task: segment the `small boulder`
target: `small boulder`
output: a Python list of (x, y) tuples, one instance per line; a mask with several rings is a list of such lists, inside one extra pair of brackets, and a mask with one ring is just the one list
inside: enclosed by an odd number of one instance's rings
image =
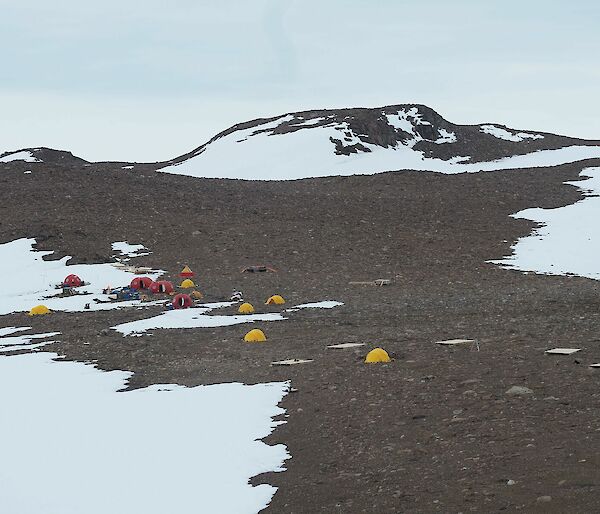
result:
[(505, 394), (510, 395), (517, 395), (521, 396), (534, 394), (533, 390), (527, 387), (521, 386), (513, 386), (507, 390)]

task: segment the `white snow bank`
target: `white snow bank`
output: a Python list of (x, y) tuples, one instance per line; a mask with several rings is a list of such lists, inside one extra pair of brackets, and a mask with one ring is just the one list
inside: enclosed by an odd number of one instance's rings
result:
[[(149, 330), (156, 329), (179, 329), (219, 327), (259, 321), (267, 322), (287, 319), (278, 313), (274, 313), (243, 315), (212, 315), (206, 314), (212, 310), (233, 305), (236, 302), (220, 302), (218, 303), (204, 304), (195, 308), (166, 311), (150, 318), (121, 324), (111, 328), (121, 333), (125, 336), (138, 336)], [(323, 301), (321, 302), (309, 303), (298, 305), (286, 310), (285, 312), (293, 312), (305, 308), (321, 308), (330, 309), (344, 304), (336, 301)]]
[(156, 329), (182, 329), (216, 327), (227, 326), (258, 321), (274, 321), (286, 319), (281, 314), (277, 313), (242, 315), (207, 315), (211, 310), (232, 305), (234, 302), (220, 302), (222, 303), (205, 304), (196, 308), (183, 309), (166, 311), (156, 316), (111, 327), (125, 336), (134, 335), (139, 335), (149, 330)]
[(60, 332), (54, 332), (38, 334), (32, 334), (17, 336), (8, 336), (15, 333), (28, 330), (32, 327), (7, 327), (3, 328), (0, 328), (0, 352), (6, 352), (33, 349), (37, 351), (36, 349), (56, 341), (51, 340), (38, 343), (30, 344), (33, 339), (46, 339), (54, 336), (60, 334)]
[[(150, 253), (142, 244), (130, 244), (125, 241), (121, 241), (112, 243), (112, 249), (120, 254), (119, 257), (138, 257), (143, 256), (150, 255), (151, 251)], [(124, 261), (128, 261), (130, 259), (120, 259)]]
[[(126, 271), (120, 270), (109, 264), (87, 264), (67, 266), (68, 256), (56, 261), (45, 261), (41, 258), (54, 252), (48, 251), (33, 251), (35, 239), (25, 238), (0, 245), (0, 268), (3, 277), (10, 277), (0, 292), (0, 315), (30, 310), (35, 305), (44, 304), (51, 310), (74, 311), (84, 311), (86, 304), (90, 304), (90, 310), (105, 310), (139, 305), (138, 301), (100, 304), (94, 303), (93, 298), (108, 299), (101, 291), (107, 286), (128, 285), (135, 275)], [(75, 274), (90, 285), (79, 287), (76, 291), (89, 293), (61, 298), (51, 298), (62, 291), (54, 286), (61, 283), (68, 274)], [(156, 272), (147, 275), (155, 279), (163, 272)]]
[[(417, 131), (415, 127), (421, 125), (432, 125), (423, 119), (417, 108), (412, 108), (407, 111), (402, 109), (395, 114), (386, 114), (387, 123), (395, 128), (411, 134), (411, 139), (404, 141), (404, 144), (411, 148), (418, 142), (425, 140)], [(456, 135), (441, 128), (439, 138), (433, 142), (438, 144), (456, 142)]]
[(572, 274), (595, 279), (600, 279), (600, 207), (600, 167), (584, 169), (580, 174), (589, 179), (570, 183), (578, 186), (585, 193), (586, 198), (574, 204), (554, 209), (533, 208), (518, 212), (512, 217), (532, 220), (541, 224), (531, 235), (520, 239), (512, 248), (514, 254), (498, 261), (489, 261), (507, 268), (538, 273), (559, 275)]
[(437, 144), (452, 143), (457, 141), (457, 138), (454, 132), (450, 132), (442, 128), (439, 131), (440, 136), (437, 140), (433, 141)]
[(18, 161), (16, 160), (27, 162), (41, 162), (40, 160), (34, 157), (31, 151), (19, 151), (21, 152), (16, 152), (8, 154), (3, 157), (0, 157), (0, 163), (5, 163), (13, 161)]
[(524, 132), (520, 132), (510, 131), (498, 126), (494, 125), (481, 125), (481, 132), (491, 135), (497, 138), (514, 142), (520, 142), (526, 139), (542, 139), (545, 137), (540, 134), (535, 134)]
[[(34, 334), (6, 337), (0, 337), (0, 352), (8, 352), (24, 350), (33, 350), (37, 351), (40, 347), (45, 346), (56, 341), (50, 340), (31, 344), (31, 341), (35, 339), (47, 339), (61, 333), (59, 332), (49, 332), (51, 333)], [(20, 328), (19, 330), (25, 330), (28, 328)]]
[(30, 343), (33, 339), (43, 339), (52, 337), (56, 335), (60, 334), (60, 332), (51, 332), (47, 333), (35, 334), (30, 334), (18, 336), (8, 336), (0, 337), (0, 346), (6, 346), (21, 345)]
[[(270, 132), (255, 134), (257, 130), (267, 127), (271, 129), (284, 119), (259, 127), (237, 131), (214, 141), (193, 157), (181, 163), (161, 168), (160, 172), (198, 177), (258, 180), (287, 180), (337, 175), (374, 174), (382, 172), (408, 169), (413, 170), (434, 171), (447, 174), (533, 167), (553, 166), (591, 158), (600, 158), (600, 146), (570, 146), (555, 150), (544, 150), (520, 156), (514, 156), (494, 161), (470, 163), (468, 156), (457, 156), (447, 161), (424, 157), (423, 153), (412, 148), (420, 138), (414, 129), (414, 125), (404, 116), (400, 114), (388, 116), (389, 122), (411, 134), (411, 138), (395, 147), (384, 148), (379, 146), (361, 142), (357, 135), (352, 132), (347, 142), (348, 125), (309, 126), (291, 133), (281, 135)], [(350, 146), (358, 142), (371, 151), (340, 155), (335, 154), (335, 146), (330, 138), (342, 141), (343, 145)], [(442, 137), (450, 143), (451, 135)]]
[(343, 305), (343, 303), (338, 301), (320, 301), (322, 302), (307, 303), (294, 306), (294, 308), (300, 309), (305, 308), (321, 308), (330, 309), (339, 306)]
[(6, 327), (4, 328), (0, 328), (0, 337), (1, 337), (15, 333), (31, 329), (31, 327)]
[(335, 301), (323, 301), (319, 302), (309, 303), (297, 305), (286, 311), (290, 312), (295, 311), (300, 309), (309, 308), (319, 308), (330, 309), (338, 306), (345, 305), (341, 302)]
[(288, 455), (284, 445), (269, 446), (258, 440), (270, 434), (277, 424), (271, 418), (284, 412), (278, 405), (287, 390), (287, 384), (275, 383), (250, 386), (234, 383), (189, 388), (173, 385), (157, 385), (129, 392), (121, 392), (131, 374), (123, 371), (103, 372), (83, 363), (53, 361), (55, 354), (37, 353), (0, 358), (0, 390), (5, 391), (2, 399), (3, 421), (0, 425), (0, 440), (4, 441), (0, 474), (0, 502), (3, 512), (23, 514), (97, 514), (139, 512), (146, 514), (185, 513), (255, 514), (268, 505), (275, 491), (274, 487), (264, 484), (253, 487), (248, 484), (249, 478), (263, 472), (280, 471)]

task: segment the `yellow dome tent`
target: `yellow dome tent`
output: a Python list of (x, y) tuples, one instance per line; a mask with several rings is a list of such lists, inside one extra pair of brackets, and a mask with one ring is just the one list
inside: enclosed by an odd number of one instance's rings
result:
[(51, 312), (45, 305), (38, 305), (34, 307), (29, 311), (29, 316), (40, 315), (42, 315), (47, 314)]
[(244, 338), (245, 343), (246, 342), (262, 342), (266, 341), (266, 337), (263, 331), (259, 329), (253, 329), (246, 334)]
[(186, 279), (181, 282), (180, 287), (186, 289), (195, 287), (195, 285), (193, 281), (189, 279)]
[(368, 353), (365, 359), (365, 363), (377, 363), (382, 362), (386, 363), (391, 361), (391, 360), (388, 354), (384, 349), (380, 348), (375, 348)]
[(255, 312), (255, 310), (252, 304), (248, 303), (244, 303), (239, 306), (238, 312), (241, 314), (251, 314)]
[(193, 299), (201, 299), (203, 298), (203, 294), (199, 291), (197, 290), (195, 290), (191, 292), (190, 295)]
[(285, 304), (285, 301), (283, 297), (279, 295), (273, 295), (264, 303), (267, 305), (273, 305), (271, 304), (280, 305)]

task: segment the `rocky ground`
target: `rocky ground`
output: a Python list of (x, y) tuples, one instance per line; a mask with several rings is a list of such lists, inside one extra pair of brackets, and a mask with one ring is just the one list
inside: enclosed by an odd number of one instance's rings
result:
[[(172, 278), (187, 263), (198, 273), (198, 281), (208, 300), (226, 298), (237, 288), (257, 307), (271, 294), (280, 293), (292, 304), (335, 299), (345, 304), (333, 310), (307, 310), (290, 313), (288, 321), (265, 324), (267, 344), (243, 344), (244, 325), (211, 329), (155, 331), (153, 337), (123, 338), (106, 327), (148, 315), (148, 311), (57, 313), (38, 319), (15, 313), (1, 318), (2, 326), (29, 324), (37, 331), (61, 331), (61, 341), (51, 348), (75, 360), (97, 360), (100, 368), (134, 370), (131, 388), (164, 381), (192, 385), (230, 381), (257, 382), (290, 380), (295, 391), (284, 398), (285, 422), (266, 441), (286, 444), (291, 455), (285, 472), (256, 477), (253, 483), (268, 482), (279, 488), (266, 513), (451, 513), (466, 512), (591, 513), (600, 511), (600, 426), (597, 421), (600, 373), (587, 366), (600, 360), (600, 289), (597, 282), (581, 278), (540, 276), (504, 270), (486, 262), (509, 254), (512, 242), (530, 232), (532, 224), (508, 216), (527, 207), (558, 207), (580, 199), (578, 191), (562, 182), (576, 179), (581, 168), (597, 161), (553, 168), (459, 175), (407, 172), (342, 178), (338, 177), (280, 183), (198, 179), (154, 173), (149, 165), (126, 171), (115, 165), (9, 163), (0, 173), (1, 205), (0, 242), (35, 236), (41, 248), (75, 256), (72, 262), (100, 262), (111, 259), (110, 243), (121, 240), (144, 244), (154, 253), (137, 261), (170, 271)], [(395, 359), (389, 364), (366, 365), (362, 361), (368, 348), (383, 346)], [(545, 349), (563, 345), (584, 349), (573, 357), (544, 356)], [(463, 337), (476, 339), (478, 345), (442, 348), (433, 341)], [(287, 358), (315, 359), (312, 363), (285, 368), (269, 366), (272, 361)], [(242, 266), (265, 263), (274, 267), (278, 273), (241, 274)], [(359, 341), (366, 345), (356, 350), (330, 350), (327, 344)], [(379, 278), (392, 279), (392, 285), (381, 287), (349, 284)], [(514, 385), (530, 388), (531, 394), (510, 395), (505, 392)]]

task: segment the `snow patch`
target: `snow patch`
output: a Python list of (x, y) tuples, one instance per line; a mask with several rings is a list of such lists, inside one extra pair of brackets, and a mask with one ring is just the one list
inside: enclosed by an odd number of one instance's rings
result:
[[(130, 244), (124, 241), (112, 243), (112, 247), (113, 251), (119, 252), (121, 257), (138, 257), (152, 254), (143, 245), (139, 244)], [(130, 259), (119, 259), (124, 261), (128, 261)]]
[[(44, 261), (41, 257), (54, 253), (50, 251), (35, 251), (32, 246), (37, 242), (31, 238), (24, 238), (0, 245), (0, 266), (3, 276), (11, 277), (10, 283), (0, 291), (0, 315), (16, 312), (28, 311), (37, 304), (45, 304), (50, 310), (71, 311), (84, 311), (86, 304), (90, 305), (90, 310), (106, 310), (140, 305), (138, 301), (96, 304), (92, 299), (108, 300), (108, 296), (101, 292), (108, 285), (128, 285), (135, 275), (126, 271), (118, 269), (110, 264), (97, 264), (65, 265), (70, 256), (54, 261)], [(77, 292), (86, 293), (62, 298), (55, 296), (61, 293), (55, 286), (63, 281), (68, 274), (75, 274), (91, 284), (77, 288)], [(147, 274), (155, 280), (163, 271)]]
[(6, 327), (4, 328), (0, 328), (0, 337), (1, 337), (15, 333), (31, 329), (31, 327)]
[(441, 127), (438, 131), (440, 135), (437, 140), (434, 141), (434, 143), (438, 144), (453, 143), (457, 141), (456, 133), (448, 131), (442, 128)]
[(509, 141), (516, 142), (521, 142), (527, 139), (542, 139), (545, 137), (540, 134), (535, 134), (524, 132), (520, 132), (510, 131), (498, 126), (494, 125), (482, 125), (480, 130), (484, 133), (491, 135), (497, 138)]
[(386, 117), (388, 124), (395, 128), (408, 133), (413, 136), (402, 143), (412, 149), (416, 143), (425, 139), (416, 131), (415, 126), (422, 125), (432, 125), (428, 122), (423, 121), (420, 113), (417, 108), (412, 108), (407, 111), (401, 110), (396, 114), (386, 115)]
[(164, 384), (121, 393), (132, 373), (122, 371), (102, 372), (90, 364), (56, 361), (56, 354), (42, 352), (0, 358), (0, 389), (7, 392), (3, 397), (3, 421), (0, 425), (0, 440), (4, 441), (0, 474), (3, 512), (25, 514), (53, 513), (70, 514), (99, 514), (129, 512), (152, 514), (195, 512), (243, 514), (257, 513), (268, 505), (276, 489), (266, 483), (253, 487), (247, 481), (259, 473), (283, 471), (284, 462), (289, 456), (284, 445), (270, 446), (259, 440), (270, 434), (278, 424), (271, 418), (286, 412), (277, 406), (287, 392), (288, 383), (274, 383), (249, 386), (237, 383), (192, 387)]
[(35, 334), (30, 334), (18, 336), (8, 336), (0, 337), (0, 347), (29, 344), (32, 340), (37, 339), (43, 339), (52, 337), (60, 334), (60, 332), (51, 332), (47, 333)]
[(121, 333), (125, 336), (139, 335), (149, 330), (158, 329), (183, 329), (217, 327), (227, 326), (258, 321), (276, 321), (285, 319), (281, 314), (275, 313), (243, 315), (208, 315), (207, 313), (215, 309), (233, 305), (235, 302), (218, 302), (220, 303), (204, 304), (196, 308), (171, 310), (149, 318), (121, 324), (111, 328)]
[(0, 163), (5, 163), (14, 161), (35, 162), (42, 162), (42, 161), (34, 157), (32, 151), (21, 151), (17, 152), (13, 152), (0, 158)]
[(290, 311), (297, 310), (307, 308), (319, 308), (330, 309), (338, 306), (345, 305), (341, 302), (335, 301), (323, 301), (319, 302), (309, 303), (297, 305), (287, 310)]
[(572, 274), (593, 279), (600, 279), (600, 225), (598, 221), (600, 213), (600, 167), (585, 168), (580, 175), (588, 179), (583, 181), (567, 182), (578, 187), (586, 195), (584, 199), (574, 204), (554, 209), (532, 208), (513, 214), (514, 218), (533, 220), (541, 225), (528, 236), (520, 239), (512, 246), (513, 254), (501, 260), (489, 261), (506, 268), (543, 274), (560, 275)]

